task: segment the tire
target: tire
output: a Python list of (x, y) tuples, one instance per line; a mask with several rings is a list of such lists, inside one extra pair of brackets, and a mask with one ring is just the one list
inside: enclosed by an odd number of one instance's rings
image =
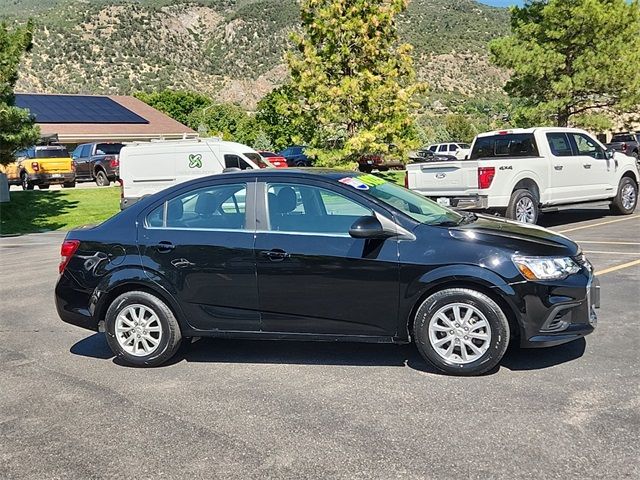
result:
[(365, 173), (371, 173), (373, 169), (371, 166), (365, 165), (359, 165), (358, 168), (359, 171)]
[[(105, 319), (105, 326), (107, 342), (115, 355), (126, 364), (138, 367), (152, 367), (160, 365), (171, 359), (180, 347), (182, 337), (178, 323), (171, 309), (161, 300), (150, 293), (139, 291), (131, 291), (121, 295), (112, 302), (107, 311)], [(150, 322), (147, 326), (135, 324), (136, 316), (141, 315)], [(134, 335), (139, 335), (131, 342), (126, 341)], [(121, 321), (122, 317), (129, 322)], [(117, 327), (119, 331), (117, 338), (116, 333)], [(153, 340), (158, 341), (154, 346)], [(130, 330), (121, 330), (123, 327)]]
[(97, 186), (101, 187), (105, 187), (110, 185), (110, 182), (106, 174), (103, 170), (98, 170), (96, 173), (95, 178), (95, 182)]
[(299, 160), (295, 162), (295, 167), (305, 167), (307, 166), (305, 161), (301, 160)]
[[(501, 308), (488, 296), (475, 290), (464, 288), (450, 288), (433, 293), (421, 304), (416, 313), (414, 321), (414, 335), (416, 345), (422, 357), (439, 370), (447, 374), (472, 376), (482, 374), (494, 368), (501, 360), (509, 344), (510, 334), (509, 322)], [(451, 341), (436, 345), (445, 338), (451, 338)], [(482, 336), (487, 338), (470, 338), (468, 334)], [(463, 320), (455, 321), (455, 309), (459, 312), (458, 318)], [(471, 315), (466, 323), (463, 318), (470, 311)], [(469, 345), (471, 342), (476, 350)], [(464, 355), (461, 348), (465, 349)]]
[(25, 190), (32, 190), (34, 189), (34, 185), (28, 180), (28, 176), (24, 171), (21, 175), (21, 185), (24, 191)]
[(63, 188), (74, 188), (76, 185), (76, 181), (72, 181), (74, 182), (63, 183)]
[(40, 186), (39, 184), (39, 189), (42, 190), (48, 190), (50, 186), (49, 184), (41, 184)]
[(628, 177), (623, 177), (620, 182), (616, 196), (614, 198), (610, 208), (613, 213), (620, 215), (629, 215), (633, 213), (637, 205), (638, 197), (638, 186), (632, 178)]
[(539, 209), (538, 200), (532, 192), (526, 189), (517, 189), (512, 194), (505, 215), (507, 218), (529, 224), (536, 224), (539, 217)]

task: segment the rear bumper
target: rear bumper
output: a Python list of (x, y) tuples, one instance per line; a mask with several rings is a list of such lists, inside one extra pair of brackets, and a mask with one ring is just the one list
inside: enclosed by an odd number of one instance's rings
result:
[(94, 331), (98, 331), (98, 321), (91, 313), (88, 308), (90, 302), (91, 292), (85, 291), (81, 287), (66, 271), (59, 278), (55, 288), (55, 302), (57, 311), (59, 316), (63, 322), (86, 329)]
[(51, 173), (40, 173), (36, 174), (29, 174), (27, 177), (29, 182), (35, 185), (49, 185), (56, 184), (71, 183), (75, 181), (76, 177), (76, 173), (63, 173), (59, 174)]
[(452, 208), (463, 209), (476, 209), (480, 210), (489, 208), (488, 196), (475, 195), (469, 196), (445, 196), (430, 195), (429, 198), (439, 203), (443, 203), (443, 199), (448, 199), (444, 201), (445, 205), (447, 200)]

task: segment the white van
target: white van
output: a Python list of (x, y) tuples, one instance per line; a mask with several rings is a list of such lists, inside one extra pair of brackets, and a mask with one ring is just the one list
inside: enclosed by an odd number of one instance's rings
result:
[(121, 209), (128, 207), (144, 196), (152, 194), (176, 184), (199, 177), (221, 173), (228, 168), (247, 169), (257, 169), (271, 166), (259, 153), (247, 146), (239, 143), (224, 141), (218, 138), (193, 138), (195, 139), (163, 140), (147, 142), (136, 142), (124, 145), (120, 153), (120, 181), (122, 188)]

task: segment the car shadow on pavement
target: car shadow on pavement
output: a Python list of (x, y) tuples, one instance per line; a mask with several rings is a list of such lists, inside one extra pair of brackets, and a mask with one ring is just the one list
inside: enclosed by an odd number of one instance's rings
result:
[[(283, 341), (263, 340), (243, 340), (204, 338), (180, 349), (174, 357), (160, 368), (183, 362), (273, 364), (345, 366), (384, 366), (407, 367), (426, 373), (439, 374), (439, 372), (422, 358), (413, 344), (406, 345)], [(501, 367), (512, 371), (544, 369), (580, 358), (584, 353), (587, 344), (583, 338), (570, 343), (554, 347), (538, 349), (529, 349), (509, 348), (500, 365), (484, 375), (491, 375), (498, 372)], [(75, 355), (107, 360), (112, 359), (115, 364), (126, 366), (123, 362), (115, 358), (106, 341), (104, 334), (96, 333), (79, 341), (71, 347), (70, 352)]]
[(555, 212), (543, 213), (540, 217), (538, 224), (543, 227), (548, 228), (552, 228), (558, 226), (565, 226), (570, 228), (572, 224), (576, 223), (602, 219), (612, 214), (609, 208), (592, 208), (590, 209), (578, 209)]

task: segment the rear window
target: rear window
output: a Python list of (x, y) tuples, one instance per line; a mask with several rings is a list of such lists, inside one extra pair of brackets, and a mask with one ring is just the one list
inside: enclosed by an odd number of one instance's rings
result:
[(70, 156), (66, 148), (47, 148), (43, 149), (35, 149), (35, 158), (65, 158)]
[(621, 135), (614, 135), (612, 138), (612, 142), (631, 142), (635, 141), (634, 137), (631, 135), (627, 134), (623, 134)]
[(96, 155), (118, 155), (123, 147), (123, 144), (115, 143), (105, 143), (96, 145)]
[(539, 156), (538, 149), (533, 134), (507, 134), (503, 135), (495, 135), (477, 138), (469, 159), (504, 157), (535, 157)]

